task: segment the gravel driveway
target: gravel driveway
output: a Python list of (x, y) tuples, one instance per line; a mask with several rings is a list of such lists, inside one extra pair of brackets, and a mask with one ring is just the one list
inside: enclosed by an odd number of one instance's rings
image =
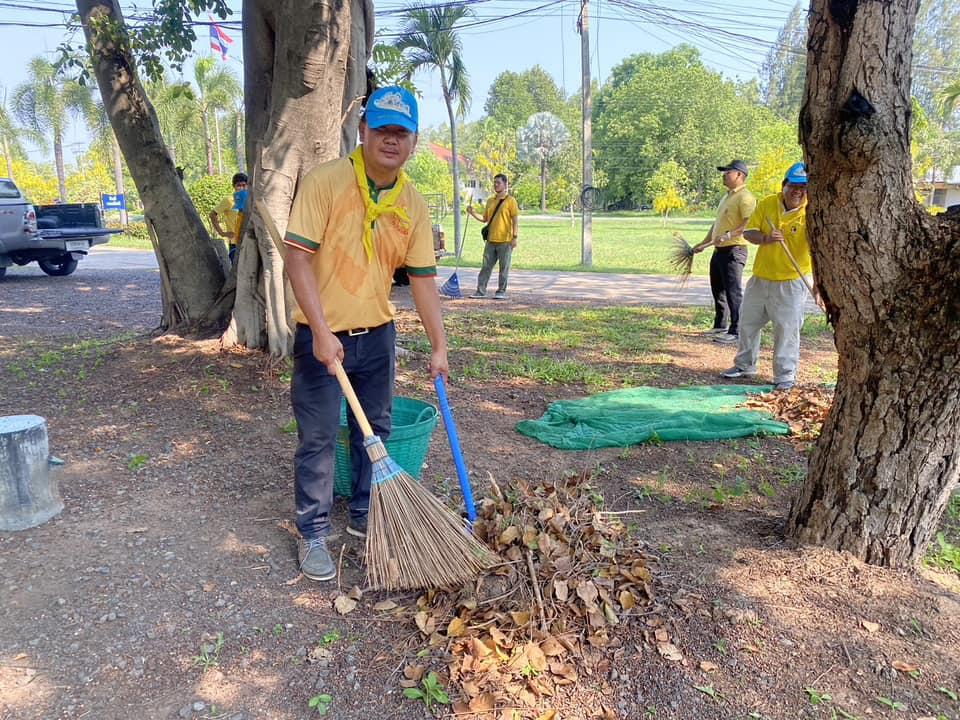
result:
[(111, 336), (121, 333), (136, 333), (148, 331), (158, 326), (161, 315), (160, 278), (157, 270), (109, 270), (80, 266), (74, 275), (66, 277), (48, 277), (34, 264), (10, 268), (0, 283), (0, 338), (69, 337)]

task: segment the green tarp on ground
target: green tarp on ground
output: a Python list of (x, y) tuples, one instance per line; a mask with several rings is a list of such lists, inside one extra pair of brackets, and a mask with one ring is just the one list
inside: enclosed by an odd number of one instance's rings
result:
[(772, 391), (772, 386), (701, 386), (672, 389), (641, 387), (612, 391), (581, 399), (553, 402), (540, 420), (523, 420), (515, 426), (519, 432), (558, 449), (583, 450), (605, 447), (623, 447), (644, 442), (654, 437), (664, 441), (729, 439), (758, 435), (787, 435), (790, 427), (773, 419), (770, 414), (736, 407), (744, 402), (747, 395)]

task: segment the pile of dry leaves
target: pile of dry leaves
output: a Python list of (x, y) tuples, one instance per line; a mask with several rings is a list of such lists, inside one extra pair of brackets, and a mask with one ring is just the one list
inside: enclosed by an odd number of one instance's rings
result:
[(744, 406), (757, 410), (769, 412), (777, 419), (789, 425), (793, 439), (805, 443), (812, 442), (819, 437), (822, 427), (833, 401), (833, 389), (820, 385), (798, 385), (785, 392), (774, 392), (750, 397)]
[[(581, 675), (604, 675), (610, 668), (610, 656), (624, 650), (614, 631), (653, 600), (652, 575), (641, 548), (614, 514), (604, 513), (594, 504), (598, 497), (582, 476), (558, 484), (520, 485), (503, 494), (493, 483), (494, 497), (482, 501), (474, 532), (505, 560), (478, 579), (475, 584), (456, 593), (430, 592), (418, 598), (415, 622), (433, 650), (432, 658), (443, 663), (438, 678), (448, 689), (455, 713), (508, 719), (532, 717), (549, 720), (556, 716), (555, 702), (561, 687), (575, 683)], [(406, 666), (402, 686), (412, 689), (422, 684), (427, 669), (423, 664)], [(598, 717), (617, 717), (610, 708), (598, 708)]]

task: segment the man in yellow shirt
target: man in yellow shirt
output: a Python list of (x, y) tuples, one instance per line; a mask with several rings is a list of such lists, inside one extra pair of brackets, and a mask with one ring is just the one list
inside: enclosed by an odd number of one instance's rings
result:
[(211, 212), (209, 218), (214, 229), (218, 235), (227, 239), (230, 260), (233, 261), (240, 238), (238, 237), (240, 213), (236, 206), (235, 195), (248, 189), (248, 178), (245, 173), (239, 172), (232, 177), (232, 185), (234, 189), (234, 194), (224, 199)]
[(714, 342), (726, 344), (736, 344), (738, 340), (740, 308), (742, 300), (742, 275), (748, 256), (747, 241), (742, 237), (745, 227), (756, 206), (756, 199), (745, 186), (748, 169), (743, 160), (734, 160), (727, 165), (716, 168), (723, 173), (722, 181), (728, 192), (718, 206), (716, 219), (702, 242), (692, 248), (696, 254), (711, 246), (715, 247), (710, 262), (710, 282), (715, 305), (715, 316), (713, 327), (708, 333), (714, 335)]
[(506, 295), (512, 252), (517, 247), (519, 208), (516, 200), (508, 194), (508, 183), (506, 175), (501, 173), (494, 176), (493, 183), (495, 193), (487, 200), (483, 215), (476, 212), (471, 205), (467, 207), (467, 211), (471, 216), (486, 224), (485, 245), (482, 266), (478, 276), (477, 291), (469, 297), (482, 298), (486, 296), (487, 286), (494, 264), (499, 263), (498, 288), (493, 299), (501, 300), (506, 299)]
[[(747, 284), (741, 311), (739, 344), (734, 366), (720, 375), (725, 378), (752, 377), (756, 375), (762, 329), (768, 321), (773, 323), (774, 337), (773, 363), (775, 387), (780, 391), (788, 390), (794, 385), (799, 362), (800, 332), (804, 319), (803, 308), (808, 292), (803, 277), (812, 275), (812, 263), (805, 225), (807, 178), (806, 165), (801, 162), (791, 166), (784, 177), (781, 192), (762, 199), (747, 224), (744, 236), (750, 242), (759, 246), (754, 262), (753, 275)], [(790, 254), (799, 268), (800, 273), (791, 261)]]
[[(306, 175), (297, 189), (285, 236), (285, 269), (298, 302), (291, 398), (300, 441), (295, 456), (295, 493), (297, 526), (302, 537), (298, 551), (301, 573), (314, 580), (330, 580), (337, 574), (325, 540), (331, 531), (330, 514), (333, 501), (334, 463), (341, 395), (334, 368), (341, 362), (375, 433), (384, 441), (389, 437), (395, 369), (395, 308), (389, 299), (393, 272), (403, 265), (408, 273), (414, 302), (432, 348), (428, 371), (433, 378), (448, 373), (447, 345), (435, 282), (436, 268), (430, 215), (425, 201), (402, 170), (418, 142), (418, 111), (416, 99), (402, 87), (385, 87), (371, 93), (359, 129), (362, 144), (350, 156), (322, 164)], [(371, 467), (356, 420), (348, 413), (353, 481), (347, 532), (362, 538), (366, 533)]]

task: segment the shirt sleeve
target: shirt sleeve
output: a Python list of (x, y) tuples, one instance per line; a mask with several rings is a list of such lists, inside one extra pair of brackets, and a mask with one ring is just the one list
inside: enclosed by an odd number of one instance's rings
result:
[(433, 232), (428, 209), (421, 199), (422, 206), (414, 214), (414, 222), (404, 262), (408, 274), (415, 276), (433, 276), (437, 275), (433, 241)]
[(748, 230), (755, 230), (763, 232), (762, 226), (765, 224), (765, 202), (763, 201), (756, 204), (755, 208), (751, 214), (745, 229)]
[(756, 209), (758, 204), (755, 196), (746, 192), (740, 200), (740, 218), (743, 219), (751, 218)]
[(294, 199), (284, 239), (284, 244), (314, 254), (322, 243), (322, 237), (327, 215), (326, 199), (321, 182), (315, 173), (310, 173), (304, 179)]

